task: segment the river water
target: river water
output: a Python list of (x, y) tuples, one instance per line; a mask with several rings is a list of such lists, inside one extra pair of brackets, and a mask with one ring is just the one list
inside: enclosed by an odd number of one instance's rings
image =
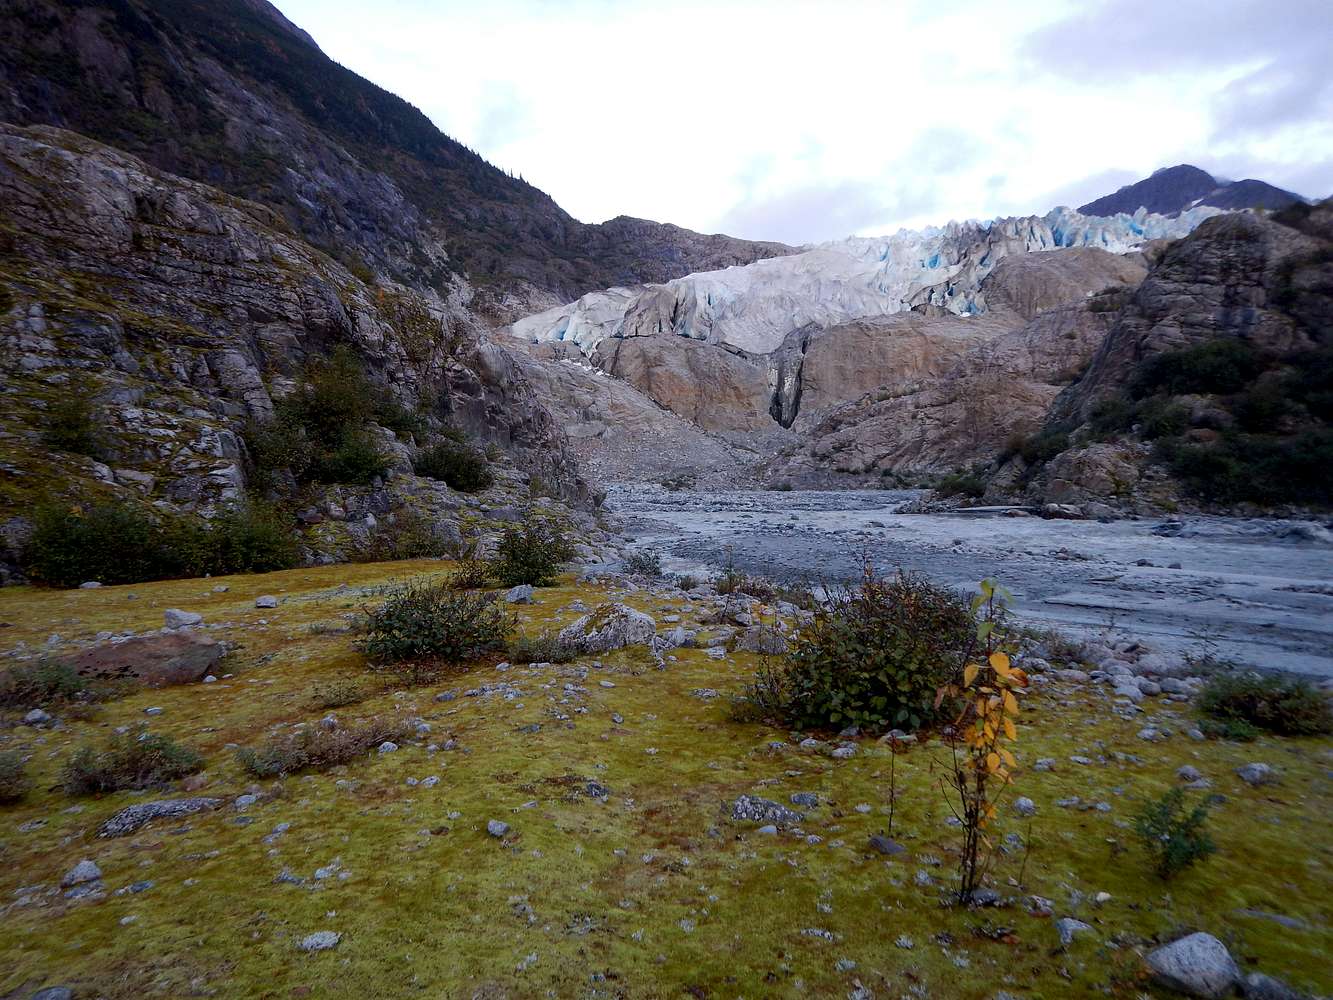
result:
[(731, 559), (739, 570), (786, 581), (828, 582), (855, 578), (865, 556), (883, 573), (902, 568), (918, 571), (942, 584), (974, 592), (979, 579), (993, 576), (1014, 594), (1016, 614), (1023, 622), (1084, 636), (1109, 631), (1179, 653), (1210, 652), (1236, 662), (1333, 678), (1333, 533), (1320, 524), (1213, 517), (1124, 520), (1106, 523), (1007, 516), (1003, 513), (899, 514), (896, 509), (919, 495), (916, 491), (691, 492), (637, 485), (612, 487), (607, 502), (637, 546), (657, 548), (669, 573), (715, 569)]

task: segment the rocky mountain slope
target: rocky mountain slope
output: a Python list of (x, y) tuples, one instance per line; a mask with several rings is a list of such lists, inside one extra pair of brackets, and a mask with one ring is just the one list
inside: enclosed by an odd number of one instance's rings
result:
[[(477, 319), (456, 299), (429, 298), (389, 281), (369, 285), (337, 261), (295, 237), (272, 209), (157, 170), (127, 154), (58, 128), (2, 126), (0, 136), (0, 379), (6, 401), (0, 435), (3, 475), (0, 518), (25, 512), (43, 496), (121, 495), (173, 509), (208, 513), (241, 495), (247, 484), (239, 430), (247, 418), (265, 418), (306, 362), (347, 344), (402, 405), (463, 429), (475, 440), (503, 447), (516, 463), (577, 505), (590, 496), (559, 425), (541, 403), (511, 355), (487, 339)], [(73, 393), (95, 400), (107, 462), (50, 449), (42, 436), (55, 403)], [(405, 446), (380, 429), (398, 468), (411, 473)]]
[(710, 236), (627, 217), (591, 226), (575, 221), (538, 188), (502, 172), (442, 133), (417, 109), (337, 64), (265, 0), (107, 0), (82, 4), (57, 0), (13, 0), (0, 18), (0, 120), (65, 127), (132, 153), (158, 168), (276, 208), (297, 233), (359, 273), (369, 269), (409, 285), (447, 295), (464, 273), (479, 292), (478, 308), (500, 315), (520, 314), (608, 285), (654, 281), (791, 252), (786, 246)]
[(1230, 210), (1249, 208), (1275, 210), (1306, 201), (1301, 196), (1258, 180), (1220, 181), (1205, 171), (1190, 165), (1183, 164), (1157, 170), (1149, 177), (1079, 207), (1078, 212), (1090, 215), (1132, 214), (1142, 208), (1149, 212), (1172, 216), (1199, 206), (1210, 206)]

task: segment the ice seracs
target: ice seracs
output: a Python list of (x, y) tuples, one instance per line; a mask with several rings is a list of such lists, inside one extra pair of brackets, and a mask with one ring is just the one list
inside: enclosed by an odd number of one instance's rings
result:
[(1106, 217), (1086, 216), (1063, 206), (1041, 216), (962, 222), (875, 238), (856, 237), (812, 247), (799, 254), (761, 260), (748, 265), (692, 274), (666, 283), (588, 293), (575, 302), (520, 319), (509, 330), (527, 342), (569, 342), (590, 355), (605, 338), (674, 334), (758, 355), (777, 350), (789, 332), (810, 324), (822, 327), (919, 308), (934, 308), (965, 317), (986, 311), (980, 283), (1006, 255), (1092, 246), (1115, 253), (1131, 252), (1150, 239), (1182, 237), (1220, 209), (1199, 206), (1173, 218), (1144, 212)]

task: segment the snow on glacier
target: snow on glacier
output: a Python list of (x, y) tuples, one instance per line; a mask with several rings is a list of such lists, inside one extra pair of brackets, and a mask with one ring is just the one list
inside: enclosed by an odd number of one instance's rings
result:
[(964, 317), (986, 311), (980, 284), (1004, 255), (1094, 246), (1115, 253), (1128, 253), (1155, 238), (1178, 238), (1221, 209), (1201, 206), (1171, 218), (1140, 211), (1111, 217), (1092, 217), (1062, 207), (1040, 216), (961, 222), (874, 238), (856, 237), (814, 246), (801, 253), (708, 272), (694, 273), (665, 283), (592, 292), (574, 302), (520, 319), (509, 328), (512, 335), (531, 342), (570, 342), (589, 356), (604, 339), (670, 333), (762, 355), (776, 350), (789, 332), (810, 324), (823, 328), (860, 319), (880, 317), (929, 303)]

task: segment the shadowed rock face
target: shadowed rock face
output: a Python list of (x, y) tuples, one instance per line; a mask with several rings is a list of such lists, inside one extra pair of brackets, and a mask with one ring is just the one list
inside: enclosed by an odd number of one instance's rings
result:
[(264, 417), (306, 361), (344, 343), (358, 352), (370, 374), (410, 407), (426, 397), (440, 417), (508, 450), (520, 466), (539, 474), (572, 501), (588, 497), (558, 425), (534, 395), (507, 352), (487, 339), (458, 296), (423, 295), (396, 283), (366, 284), (337, 262), (292, 235), (274, 210), (156, 170), (126, 154), (57, 128), (0, 126), (0, 377), (18, 405), (6, 409), (3, 428), (32, 452), (23, 469), (30, 476), (50, 457), (38, 443), (43, 410), (80, 377), (93, 387), (117, 445), (116, 471), (94, 463), (72, 474), (111, 487), (141, 488), (185, 509), (203, 509), (239, 494), (244, 484), (238, 428), (247, 417)]

